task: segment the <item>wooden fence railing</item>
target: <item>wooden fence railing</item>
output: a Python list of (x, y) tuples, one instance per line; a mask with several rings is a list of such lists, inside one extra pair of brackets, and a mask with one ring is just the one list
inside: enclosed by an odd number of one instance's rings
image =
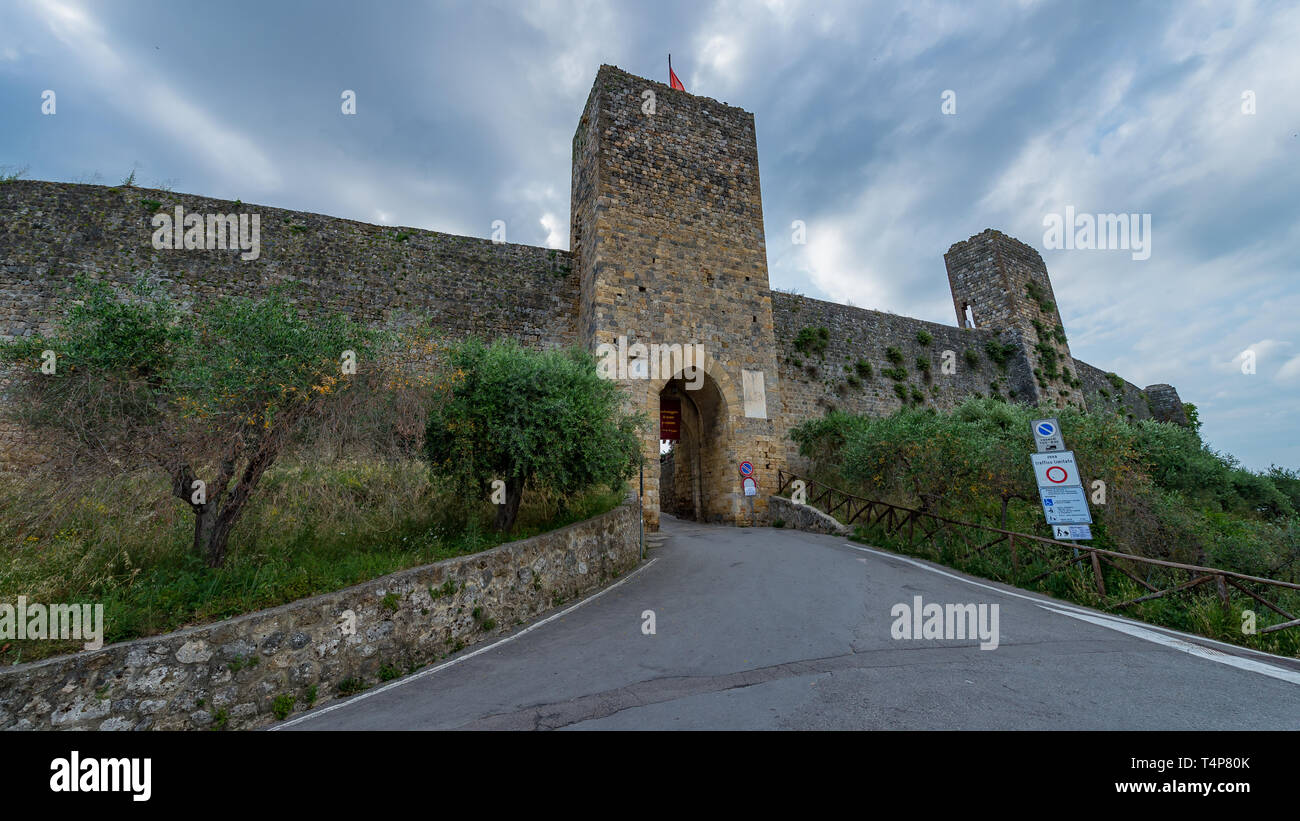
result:
[[(1236, 590), (1282, 616), (1286, 621), (1261, 628), (1260, 634), (1300, 626), (1300, 618), (1265, 598), (1264, 594), (1284, 590), (1300, 591), (1300, 584), (1248, 575), (1226, 570), (1145, 557), (957, 520), (886, 502), (864, 498), (813, 480), (778, 469), (777, 495), (781, 495), (797, 481), (804, 483), (807, 504), (834, 516), (838, 513), (845, 523), (882, 527), (886, 535), (901, 539), (906, 528), (905, 542), (909, 551), (931, 542), (942, 532), (956, 534), (968, 548), (963, 560), (1004, 542), (1009, 550), (1013, 576), (1019, 576), (1022, 547), (1045, 547), (1054, 554), (1068, 550), (1070, 554), (1027, 581), (1033, 583), (1082, 561), (1090, 561), (1098, 596), (1108, 599), (1102, 565), (1108, 565), (1150, 592), (1109, 606), (1122, 608), (1212, 583), (1225, 607), (1229, 606), (1231, 590)], [(1188, 572), (1189, 580), (1160, 589), (1121, 563)], [(970, 531), (980, 534), (972, 540)], [(1257, 592), (1250, 587), (1264, 588)]]

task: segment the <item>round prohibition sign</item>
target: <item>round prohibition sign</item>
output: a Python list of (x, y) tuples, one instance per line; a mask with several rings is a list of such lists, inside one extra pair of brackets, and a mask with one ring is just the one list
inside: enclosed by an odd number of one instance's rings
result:
[(752, 463), (748, 461), (745, 461), (740, 464), (739, 469), (741, 475), (747, 477), (752, 475), (753, 471), (753, 467)]
[(1059, 484), (1065, 482), (1068, 478), (1068, 472), (1062, 467), (1058, 465), (1050, 467), (1045, 471), (1046, 478), (1054, 484)]

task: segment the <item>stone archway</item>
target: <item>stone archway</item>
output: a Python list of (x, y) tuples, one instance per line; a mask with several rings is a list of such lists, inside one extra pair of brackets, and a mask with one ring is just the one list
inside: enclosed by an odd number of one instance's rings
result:
[(680, 376), (667, 381), (660, 390), (657, 407), (661, 407), (666, 400), (675, 400), (681, 409), (680, 436), (666, 460), (662, 460), (659, 482), (659, 509), (680, 518), (707, 521), (718, 518), (723, 513), (716, 497), (720, 489), (716, 477), (718, 466), (726, 461), (725, 449), (727, 418), (727, 403), (716, 381), (706, 373), (688, 381)]
[[(645, 469), (644, 521), (648, 530), (657, 531), (662, 500), (669, 499), (673, 510), (686, 513), (685, 518), (716, 522), (736, 520), (738, 484), (727, 467), (735, 457), (734, 433), (740, 400), (736, 383), (713, 357), (702, 354), (703, 366), (690, 370), (678, 369), (671, 377), (646, 380), (638, 402), (652, 422), (644, 440)], [(661, 488), (660, 442), (658, 429), (660, 400), (664, 394), (681, 398), (683, 412), (683, 438), (674, 451), (671, 488)]]

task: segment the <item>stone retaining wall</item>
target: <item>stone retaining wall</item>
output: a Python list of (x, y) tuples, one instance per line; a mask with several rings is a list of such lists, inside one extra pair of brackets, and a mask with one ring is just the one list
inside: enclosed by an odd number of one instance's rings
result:
[(615, 510), (562, 529), (481, 552), (399, 572), (349, 588), (211, 624), (0, 670), (0, 729), (70, 729), (87, 730), (253, 728), (274, 722), (277, 699), (282, 713), (291, 698), (293, 714), (305, 709), (313, 693), (315, 706), (338, 698), (341, 685), (375, 686), (384, 676), (404, 675), (469, 645), (504, 633), (539, 614), (601, 586), (635, 566), (639, 560), (638, 507), (633, 496)]
[(801, 505), (783, 497), (771, 496), (768, 501), (768, 513), (771, 521), (782, 520), (784, 526), (799, 530), (818, 533), (845, 536), (852, 535), (853, 528), (841, 523), (833, 517), (815, 508), (805, 504)]

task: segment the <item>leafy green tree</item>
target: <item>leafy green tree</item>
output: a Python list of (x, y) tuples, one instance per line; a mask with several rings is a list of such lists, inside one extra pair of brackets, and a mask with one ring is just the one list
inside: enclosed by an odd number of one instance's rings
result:
[(505, 532), (512, 530), (524, 488), (530, 484), (565, 497), (594, 485), (607, 484), (614, 488), (633, 474), (640, 458), (642, 417), (622, 409), (623, 395), (615, 383), (599, 378), (593, 357), (579, 350), (531, 351), (510, 340), (500, 340), (488, 345), (474, 338), (450, 347), (445, 357), (443, 378), (435, 385), (426, 431), (425, 452), (433, 474), (452, 481), (467, 498), (487, 499), (494, 479), (504, 482), (505, 502), (497, 507), (495, 526)]
[(354, 381), (352, 363), (363, 363), (375, 351), (378, 335), (341, 317), (303, 319), (278, 292), (264, 299), (224, 298), (186, 314), (162, 294), (140, 282), (131, 293), (120, 297), (106, 284), (82, 279), (76, 284), (61, 327), (51, 336), (23, 339), (0, 347), (0, 356), (18, 365), (19, 421), (56, 434), (46, 439), (68, 476), (149, 467), (167, 475), (173, 495), (189, 506), (195, 517), (193, 548), (214, 568), (224, 562), (229, 536), (267, 469), (277, 460), (292, 436), (325, 415)]

